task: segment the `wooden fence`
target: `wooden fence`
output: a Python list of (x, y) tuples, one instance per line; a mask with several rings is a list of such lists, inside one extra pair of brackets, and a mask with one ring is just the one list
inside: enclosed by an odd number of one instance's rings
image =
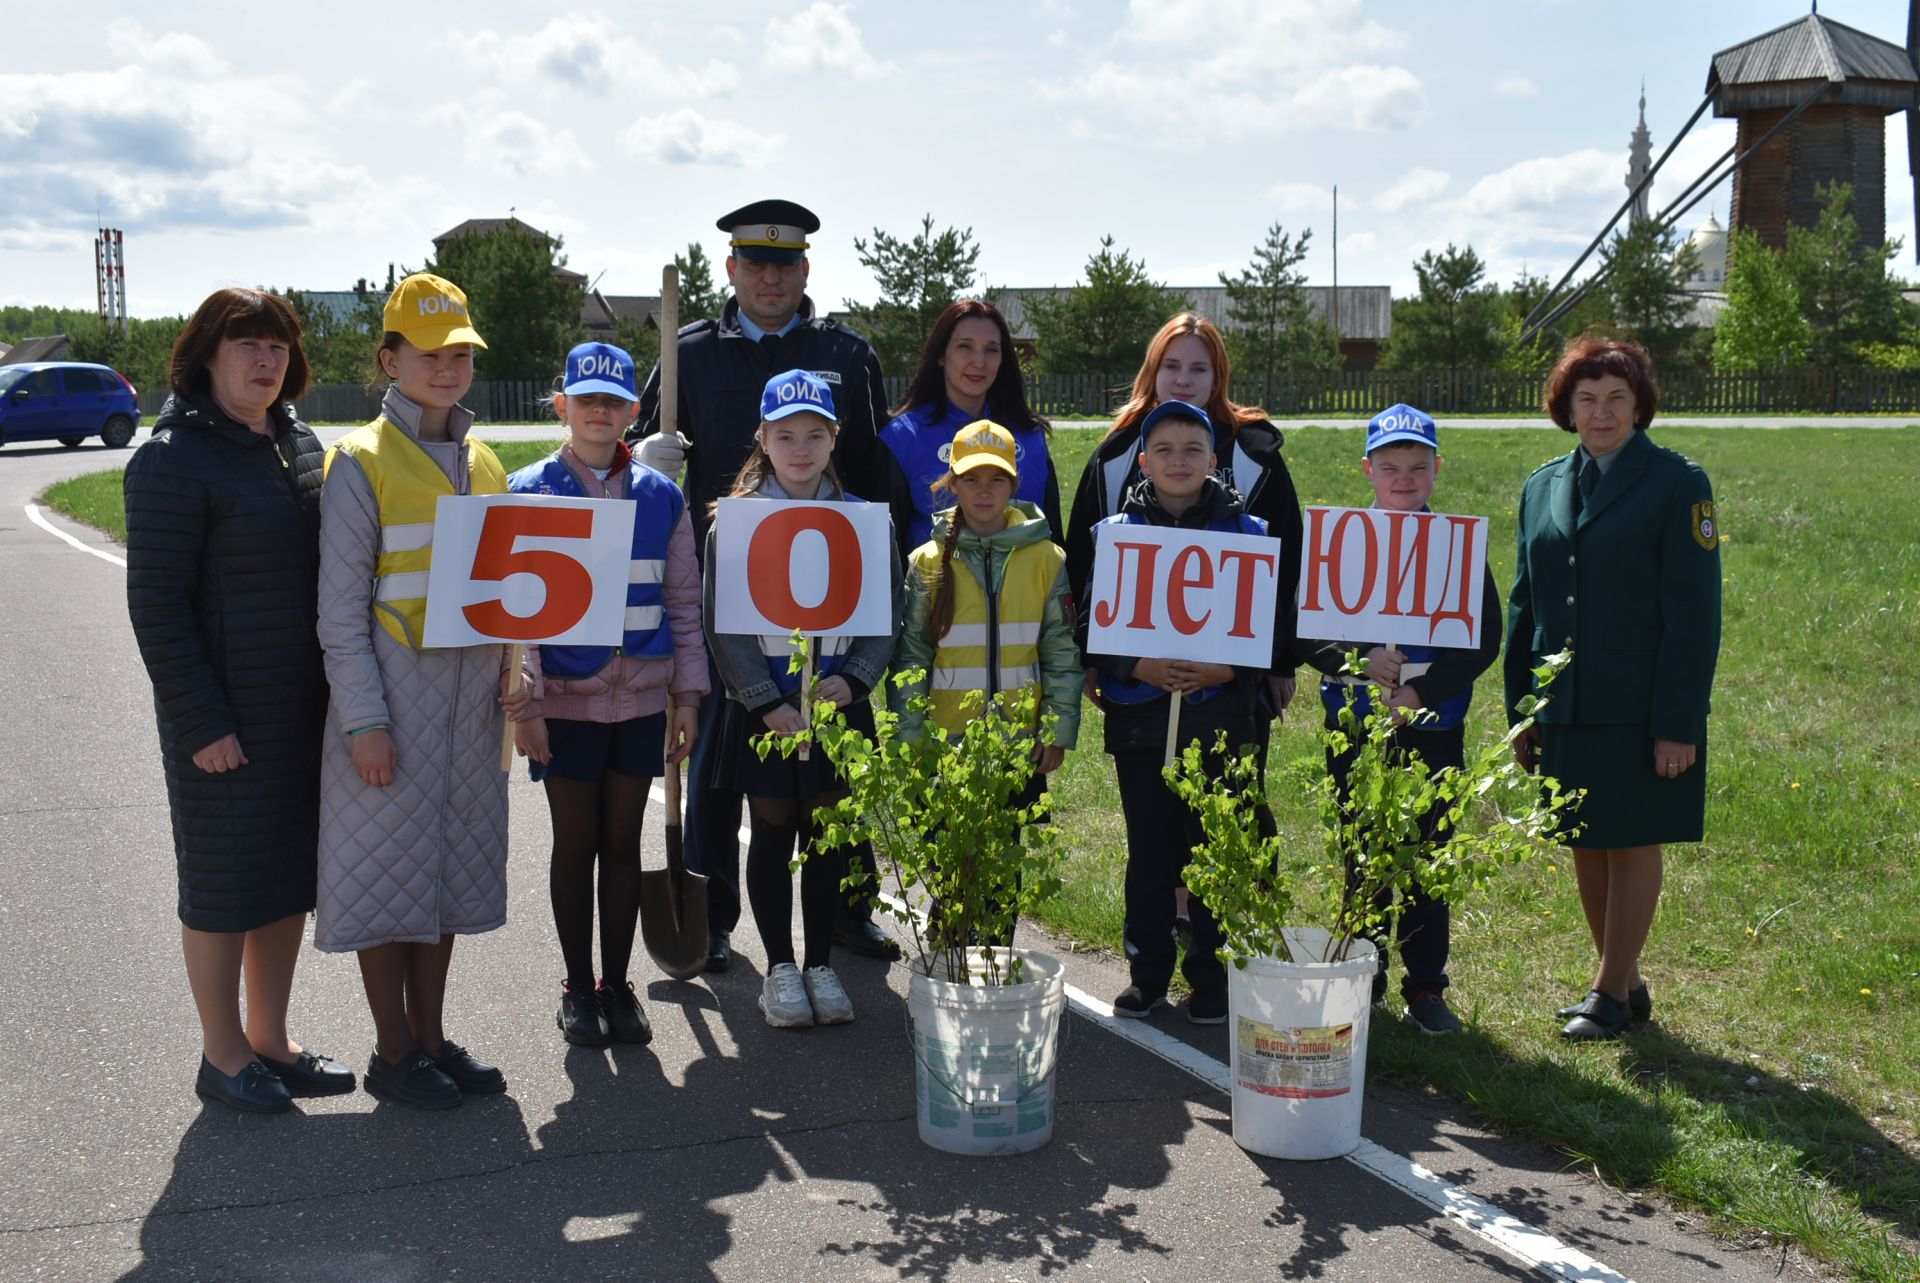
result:
[[(1235, 395), (1279, 418), (1321, 414), (1366, 415), (1400, 402), (1440, 414), (1488, 413), (1528, 416), (1539, 415), (1543, 376), (1492, 370), (1408, 371), (1346, 371), (1306, 385), (1276, 378), (1270, 386), (1257, 376), (1236, 378)], [(1660, 378), (1661, 408), (1666, 413), (1714, 414), (1861, 413), (1899, 414), (1920, 412), (1920, 372), (1861, 369), (1806, 369), (1764, 374), (1718, 374), (1684, 369)], [(1028, 380), (1029, 401), (1043, 416), (1106, 415), (1127, 398), (1133, 378), (1128, 375), (1043, 375)], [(534, 422), (550, 417), (539, 402), (553, 390), (549, 381), (477, 381), (465, 401), (481, 422)], [(381, 397), (356, 384), (312, 387), (298, 404), (302, 417), (311, 422), (358, 423), (375, 417)], [(166, 398), (164, 388), (141, 391), (141, 412), (150, 419)], [(898, 404), (905, 392), (906, 376), (890, 376), (884, 381), (888, 405)]]

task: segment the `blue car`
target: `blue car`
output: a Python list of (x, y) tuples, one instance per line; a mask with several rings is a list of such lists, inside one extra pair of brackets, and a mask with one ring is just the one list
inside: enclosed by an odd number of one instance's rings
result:
[(76, 447), (89, 437), (99, 436), (109, 448), (126, 448), (141, 423), (136, 390), (124, 376), (104, 365), (66, 362), (25, 363), (0, 366), (0, 445), (29, 441), (56, 440), (66, 447)]

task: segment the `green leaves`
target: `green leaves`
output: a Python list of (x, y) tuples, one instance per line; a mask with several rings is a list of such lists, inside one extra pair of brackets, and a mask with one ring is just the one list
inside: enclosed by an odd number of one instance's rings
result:
[[(1251, 957), (1290, 959), (1282, 927), (1323, 925), (1333, 938), (1328, 961), (1344, 958), (1354, 939), (1389, 936), (1406, 899), (1416, 888), (1456, 906), (1487, 885), (1500, 869), (1531, 856), (1557, 835), (1564, 814), (1580, 795), (1523, 770), (1513, 758), (1512, 742), (1533, 724), (1530, 715), (1500, 739), (1467, 756), (1464, 767), (1432, 771), (1425, 762), (1394, 745), (1394, 733), (1405, 719), (1376, 698), (1362, 715), (1352, 694), (1321, 741), (1330, 757), (1349, 757), (1347, 798), (1342, 800), (1330, 775), (1316, 775), (1306, 786), (1320, 812), (1325, 842), (1319, 853), (1289, 849), (1280, 838), (1260, 836), (1257, 807), (1267, 800), (1252, 750), (1230, 758), (1224, 733), (1209, 751), (1191, 744), (1166, 774), (1176, 793), (1199, 814), (1205, 843), (1195, 848), (1185, 882), (1213, 911), (1225, 939), (1220, 956), (1240, 967)], [(1545, 659), (1538, 672), (1544, 688), (1569, 660), (1565, 652)], [(1365, 667), (1357, 653), (1349, 656), (1348, 671), (1359, 676)], [(1422, 710), (1411, 715), (1416, 722), (1432, 715)]]

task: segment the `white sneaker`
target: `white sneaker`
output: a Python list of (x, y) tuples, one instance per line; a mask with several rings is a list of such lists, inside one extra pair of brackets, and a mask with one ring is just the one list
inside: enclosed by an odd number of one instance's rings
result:
[(814, 1021), (818, 1024), (827, 1025), (852, 1022), (854, 1015), (850, 1000), (832, 967), (823, 965), (806, 970), (803, 974), (805, 991), (812, 1007)]
[(764, 981), (759, 1003), (769, 1025), (778, 1028), (801, 1028), (815, 1024), (815, 1014), (809, 1001), (808, 988), (794, 962), (774, 965)]

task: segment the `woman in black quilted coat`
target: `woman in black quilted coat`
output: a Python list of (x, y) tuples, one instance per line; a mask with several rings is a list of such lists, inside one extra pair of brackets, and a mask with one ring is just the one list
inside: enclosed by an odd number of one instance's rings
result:
[[(210, 296), (189, 320), (171, 354), (171, 395), (125, 474), (129, 607), (136, 640), (152, 681), (174, 837), (185, 965), (202, 1029), (204, 1051), (195, 1088), (201, 1096), (254, 1113), (289, 1109), (291, 1096), (352, 1091), (354, 1076), (338, 1063), (305, 1050), (287, 1036), (286, 1012), (307, 914), (315, 906), (319, 757), (327, 690), (316, 633), (318, 507), (323, 449), (287, 401), (304, 393), (308, 377), (297, 318), (284, 299), (252, 289), (223, 289)], [(237, 998), (243, 970), (248, 1002), (244, 1021)]]

